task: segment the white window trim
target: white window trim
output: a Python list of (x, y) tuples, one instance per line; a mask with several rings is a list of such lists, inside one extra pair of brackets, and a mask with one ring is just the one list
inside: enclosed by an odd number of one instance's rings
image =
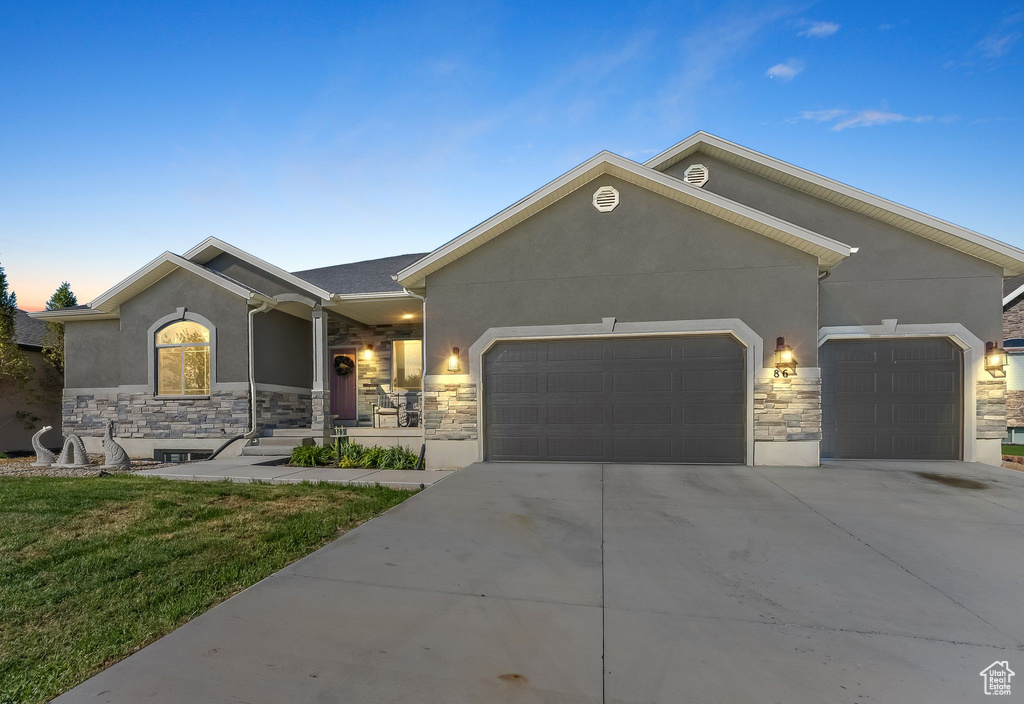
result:
[(845, 339), (903, 338), (939, 337), (947, 338), (963, 351), (964, 397), (962, 401), (963, 418), (962, 423), (964, 440), (963, 447), (963, 462), (980, 462), (977, 432), (977, 384), (984, 371), (984, 342), (959, 323), (909, 324), (899, 324), (897, 319), (884, 319), (881, 325), (857, 326), (832, 326), (819, 328), (818, 347), (828, 340)]
[(425, 379), (425, 383), (475, 383), (477, 387), (477, 460), (483, 462), (486, 419), (484, 413), (484, 394), (482, 374), (484, 354), (495, 344), (501, 341), (510, 341), (651, 336), (673, 336), (719, 334), (729, 334), (745, 346), (745, 465), (754, 467), (754, 386), (756, 378), (763, 375), (763, 339), (740, 319), (720, 319), (618, 323), (615, 318), (603, 318), (603, 323), (594, 324), (551, 325), (490, 328), (471, 345), (468, 356), (470, 368), (468, 375), (433, 375)]
[(166, 399), (173, 398), (203, 399), (209, 398), (209, 394), (193, 395), (158, 395), (156, 366), (157, 362), (156, 353), (155, 335), (160, 329), (173, 322), (186, 321), (195, 322), (203, 326), (209, 331), (210, 367), (210, 393), (212, 394), (217, 383), (216, 360), (217, 356), (216, 327), (210, 320), (199, 314), (190, 311), (180, 306), (175, 313), (164, 316), (153, 323), (147, 331), (147, 345), (148, 371), (147, 388), (153, 396)]

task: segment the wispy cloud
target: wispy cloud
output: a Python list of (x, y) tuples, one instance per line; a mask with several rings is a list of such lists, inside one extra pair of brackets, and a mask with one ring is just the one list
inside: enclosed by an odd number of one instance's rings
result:
[(796, 77), (804, 68), (803, 63), (797, 59), (791, 58), (785, 62), (777, 64), (769, 68), (766, 72), (767, 77), (787, 82)]
[(991, 60), (998, 59), (1008, 54), (1022, 37), (1021, 25), (1024, 21), (1024, 12), (1016, 12), (1004, 18), (996, 28), (976, 43), (974, 48), (983, 58)]
[[(912, 116), (886, 110), (870, 109), (861, 110), (854, 113), (847, 109), (838, 107), (826, 109), (806, 110), (785, 121), (791, 123), (806, 121), (821, 123), (831, 123), (830, 130), (839, 131), (857, 127), (866, 127), (906, 122), (913, 123), (925, 123), (934, 119), (932, 115)], [(946, 116), (938, 119), (942, 122), (951, 122), (957, 120), (960, 116)]]
[(837, 23), (829, 21), (816, 21), (807, 23), (806, 28), (798, 32), (798, 36), (818, 38), (822, 38), (830, 36), (839, 31), (841, 25)]
[(848, 110), (839, 108), (806, 111), (801, 112), (799, 119), (808, 120), (818, 122), (829, 122), (849, 112)]
[(899, 113), (868, 109), (861, 111), (845, 119), (838, 121), (830, 128), (834, 131), (842, 131), (850, 128), (875, 126), (903, 122), (923, 123), (932, 120), (933, 116), (920, 116), (912, 117)]

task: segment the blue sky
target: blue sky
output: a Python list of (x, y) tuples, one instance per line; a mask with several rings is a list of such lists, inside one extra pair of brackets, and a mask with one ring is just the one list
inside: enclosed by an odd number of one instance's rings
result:
[(86, 302), (166, 249), (180, 253), (213, 234), (291, 270), (402, 253), (431, 250), (604, 148), (641, 161), (701, 129), (1023, 247), (1024, 5), (928, 2), (708, 3), (703, 2), (287, 3), (2, 3), (0, 8), (0, 260), (24, 308), (37, 309), (63, 279)]

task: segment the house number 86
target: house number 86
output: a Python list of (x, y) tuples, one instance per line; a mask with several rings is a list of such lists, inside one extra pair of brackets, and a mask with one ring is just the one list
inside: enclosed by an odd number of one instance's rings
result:
[(780, 371), (781, 370), (778, 369), (774, 370), (774, 377), (779, 379), (780, 375), (783, 378), (788, 378), (789, 374), (788, 375), (788, 370), (784, 370)]

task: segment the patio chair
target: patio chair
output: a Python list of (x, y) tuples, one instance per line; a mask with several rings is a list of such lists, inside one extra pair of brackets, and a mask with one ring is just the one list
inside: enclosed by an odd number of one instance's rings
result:
[(382, 427), (380, 424), (382, 417), (395, 417), (397, 426), (397, 418), (399, 410), (398, 395), (391, 392), (390, 387), (386, 387), (382, 385), (378, 387), (377, 400), (372, 406), (373, 422), (373, 427)]

